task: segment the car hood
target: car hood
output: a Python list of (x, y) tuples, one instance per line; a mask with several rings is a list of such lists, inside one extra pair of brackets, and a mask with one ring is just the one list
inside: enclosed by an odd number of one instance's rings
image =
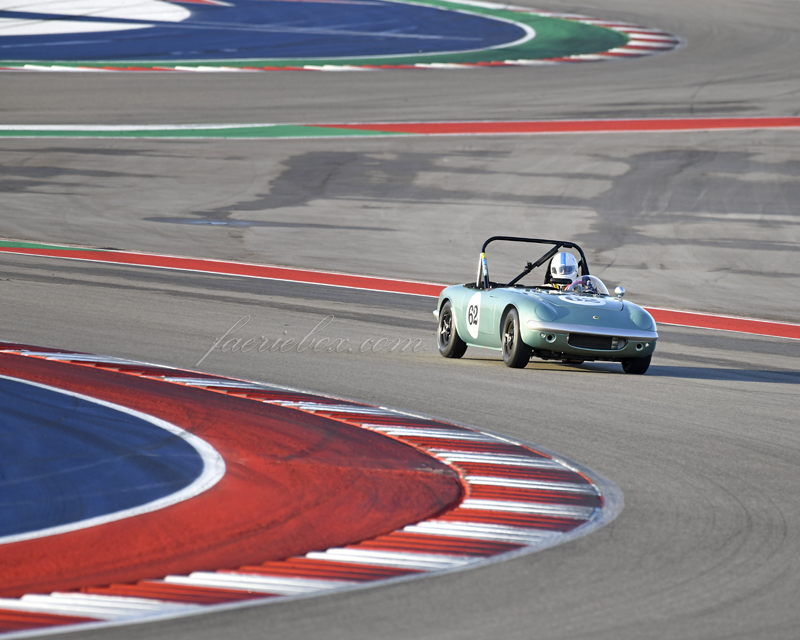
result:
[(656, 325), (651, 315), (644, 309), (633, 303), (609, 296), (600, 296), (584, 295), (566, 292), (550, 292), (522, 289), (516, 289), (515, 293), (531, 303), (530, 305), (518, 305), (530, 309), (533, 326), (550, 330), (568, 329), (577, 332), (619, 334), (623, 332), (627, 335), (640, 337), (655, 338)]
[(563, 292), (551, 293), (533, 290), (517, 290), (517, 292), (536, 299), (549, 305), (569, 311), (578, 311), (582, 309), (588, 311), (594, 309), (605, 311), (622, 311), (624, 308), (624, 301), (608, 296), (599, 296), (585, 295)]

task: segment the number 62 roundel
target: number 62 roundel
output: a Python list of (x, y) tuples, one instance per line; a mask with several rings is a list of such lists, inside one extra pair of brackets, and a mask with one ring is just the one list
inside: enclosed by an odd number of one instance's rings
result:
[(466, 310), (467, 329), (470, 335), (473, 339), (477, 339), (479, 330), (481, 299), (481, 293), (477, 292), (471, 297), (467, 305)]

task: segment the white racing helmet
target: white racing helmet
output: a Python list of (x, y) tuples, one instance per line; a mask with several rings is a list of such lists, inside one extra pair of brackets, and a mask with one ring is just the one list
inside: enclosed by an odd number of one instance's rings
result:
[(563, 285), (569, 284), (578, 277), (578, 263), (575, 257), (571, 253), (565, 252), (560, 252), (553, 257), (549, 265), (550, 279), (551, 283)]

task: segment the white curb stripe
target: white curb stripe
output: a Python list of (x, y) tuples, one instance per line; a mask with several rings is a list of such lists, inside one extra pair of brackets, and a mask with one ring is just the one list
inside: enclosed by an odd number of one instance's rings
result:
[(436, 456), (449, 462), (462, 462), (529, 467), (533, 468), (548, 469), (561, 469), (568, 470), (563, 466), (549, 458), (537, 458), (530, 456), (507, 454), (477, 453), (445, 450), (439, 449), (430, 449)]
[(470, 563), (472, 559), (465, 556), (399, 552), (342, 548), (334, 548), (321, 552), (308, 552), (305, 557), (316, 560), (327, 560), (337, 562), (345, 562), (358, 564), (423, 570), (427, 571), (451, 568)]
[(587, 507), (529, 502), (494, 500), (475, 499), (467, 498), (458, 507), (465, 509), (532, 514), (583, 520), (590, 518), (595, 511), (595, 507)]
[(232, 572), (193, 572), (188, 576), (170, 575), (163, 580), (169, 583), (196, 586), (251, 591), (281, 595), (296, 595), (340, 588), (354, 584), (351, 580), (321, 580), (313, 579), (254, 575)]
[(554, 532), (545, 530), (535, 530), (513, 526), (451, 521), (426, 521), (416, 525), (408, 525), (402, 530), (407, 533), (455, 537), (469, 539), (529, 544), (541, 541), (558, 534)]
[(48, 595), (28, 594), (19, 599), (0, 599), (0, 608), (13, 610), (87, 617), (102, 620), (114, 620), (152, 614), (160, 614), (174, 612), (188, 612), (200, 609), (202, 605), (169, 603), (156, 600), (87, 594), (58, 592)]
[(216, 387), (249, 390), (268, 390), (266, 386), (253, 383), (246, 383), (233, 380), (210, 378), (176, 377), (162, 377), (164, 381), (180, 384), (185, 386), (204, 387)]
[(640, 39), (632, 39), (628, 41), (627, 47), (658, 49), (669, 49), (674, 47), (672, 43), (649, 41)]
[(427, 429), (414, 427), (372, 426), (371, 430), (380, 432), (389, 435), (403, 435), (415, 437), (438, 439), (448, 439), (464, 441), (491, 442), (497, 442), (496, 438), (478, 433), (465, 430), (435, 429)]
[(486, 486), (493, 486), (547, 491), (584, 494), (589, 495), (597, 495), (596, 489), (590, 484), (584, 485), (573, 483), (566, 483), (523, 479), (514, 479), (498, 477), (480, 476), (466, 476), (467, 483), (471, 485)]
[(87, 354), (80, 354), (53, 352), (21, 351), (21, 355), (41, 357), (51, 360), (61, 360), (69, 362), (93, 362), (119, 364), (136, 364), (129, 360), (121, 358), (102, 356), (98, 356)]
[(396, 414), (377, 408), (354, 405), (326, 404), (313, 402), (268, 400), (266, 403), (273, 404), (279, 404), (284, 407), (292, 408), (309, 412), (315, 412), (348, 413), (381, 416), (395, 416)]

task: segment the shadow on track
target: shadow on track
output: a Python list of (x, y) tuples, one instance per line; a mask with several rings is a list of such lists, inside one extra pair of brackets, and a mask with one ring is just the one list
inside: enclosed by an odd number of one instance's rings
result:
[[(800, 384), (800, 371), (743, 369), (727, 367), (700, 367), (694, 366), (660, 365), (655, 364), (650, 366), (644, 377), (656, 377), (690, 379), (788, 384), (793, 385)], [(610, 374), (626, 375), (618, 364), (602, 362), (579, 364), (568, 364), (553, 362), (548, 363), (533, 361), (527, 367), (533, 369), (569, 372), (575, 373)]]
[(653, 365), (648, 369), (647, 376), (680, 378), (687, 379), (716, 380), (771, 383), (792, 384), (800, 384), (800, 372), (759, 370), (728, 368), (721, 368)]
[[(800, 371), (743, 369), (726, 367), (664, 365), (652, 364), (643, 377), (655, 377), (710, 380), (789, 384), (800, 384)], [(618, 363), (604, 362), (597, 362), (578, 364), (568, 364), (555, 361), (547, 362), (533, 359), (527, 366), (527, 370), (532, 370), (569, 373), (617, 375), (626, 376)], [(491, 357), (473, 357), (465, 356), (461, 362), (470, 362), (477, 365), (484, 364), (502, 366), (502, 361)]]

